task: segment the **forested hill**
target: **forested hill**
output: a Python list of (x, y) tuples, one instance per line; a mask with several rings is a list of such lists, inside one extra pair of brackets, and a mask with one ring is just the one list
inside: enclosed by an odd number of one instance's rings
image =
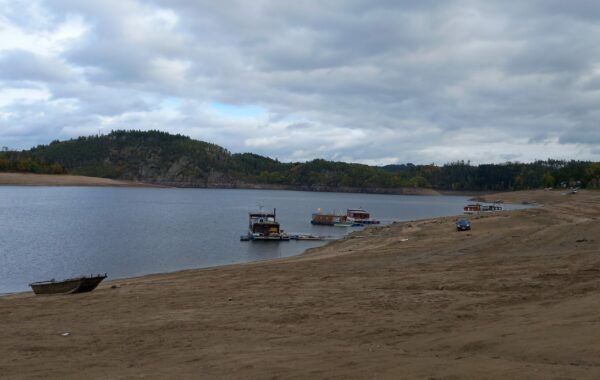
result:
[(249, 187), (256, 186), (313, 190), (330, 190), (392, 192), (396, 189), (409, 187), (429, 188), (443, 190), (513, 190), (558, 186), (562, 184), (597, 188), (600, 182), (600, 163), (552, 160), (529, 163), (511, 163), (475, 166), (462, 162), (450, 163), (442, 166), (405, 164), (380, 167), (329, 161), (319, 159), (304, 163), (282, 163), (276, 160), (250, 153), (234, 154), (217, 145), (195, 140), (185, 136), (156, 131), (116, 131), (106, 135), (85, 137), (61, 142), (57, 141), (22, 152), (0, 152), (0, 171), (44, 173), (63, 173), (139, 181), (173, 186), (192, 187)]
[(40, 173), (63, 173), (139, 181), (165, 185), (191, 187), (239, 187), (275, 185), (282, 188), (297, 188), (319, 190), (329, 190), (340, 187), (359, 189), (390, 188), (400, 187), (402, 183), (393, 180), (403, 175), (386, 173), (383, 169), (364, 165), (316, 160), (305, 163), (282, 163), (276, 160), (250, 153), (234, 154), (217, 145), (195, 140), (185, 136), (156, 131), (116, 131), (106, 135), (85, 137), (42, 145), (27, 151), (0, 153), (0, 171), (16, 171)]

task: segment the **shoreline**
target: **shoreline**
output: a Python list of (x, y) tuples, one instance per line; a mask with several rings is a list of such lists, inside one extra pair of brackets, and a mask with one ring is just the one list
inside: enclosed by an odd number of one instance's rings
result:
[(594, 379), (600, 376), (597, 311), (600, 306), (600, 224), (600, 192), (582, 190), (575, 195), (563, 195), (558, 191), (535, 191), (487, 195), (486, 200), (500, 199), (508, 203), (534, 202), (542, 207), (472, 216), (472, 231), (455, 232), (454, 216), (403, 222), (362, 230), (292, 257), (120, 279), (103, 283), (92, 293), (42, 297), (21, 293), (0, 298), (0, 315), (3, 322), (0, 367), (5, 376), (18, 379), (36, 377), (75, 379), (83, 372), (89, 378), (183, 378), (380, 378), (565, 378)]
[[(102, 282), (103, 285), (110, 284), (114, 282), (121, 281), (136, 280), (156, 276), (175, 274), (182, 272), (191, 271), (210, 270), (261, 263), (266, 263), (284, 261), (304, 256), (315, 250), (319, 250), (342, 240), (350, 239), (352, 235), (363, 232), (367, 229), (377, 229), (400, 223), (414, 223), (426, 221), (434, 221), (438, 219), (455, 219), (466, 216), (463, 214), (456, 214), (458, 215), (445, 216), (430, 218), (415, 219), (406, 221), (394, 221), (388, 224), (370, 225), (366, 225), (360, 230), (355, 229), (345, 235), (329, 238), (324, 240), (324, 244), (320, 246), (308, 248), (299, 253), (295, 254), (291, 256), (260, 259), (252, 261), (245, 261), (202, 267), (185, 268), (177, 270), (165, 272), (156, 272), (131, 276), (112, 278), (108, 278)], [(29, 289), (24, 291), (8, 292), (4, 293), (0, 292), (0, 300), (4, 297), (18, 295), (30, 294), (33, 290)], [(506, 210), (502, 212), (517, 211), (515, 210)], [(394, 195), (392, 194), (383, 194), (386, 195)], [(451, 194), (442, 194), (445, 195), (453, 195)], [(263, 243), (254, 243), (257, 244), (265, 244)]]
[(179, 188), (186, 189), (190, 188), (213, 189), (232, 189), (300, 191), (332, 193), (331, 192), (345, 193), (395, 195), (433, 196), (446, 195), (469, 196), (481, 196), (490, 192), (472, 191), (454, 191), (438, 190), (427, 188), (380, 188), (376, 189), (341, 187), (279, 185), (273, 184), (269, 185), (245, 183), (237, 183), (233, 184), (223, 183), (204, 184), (166, 183), (161, 184), (123, 180), (116, 180), (98, 177), (91, 177), (74, 175), (50, 174), (16, 173), (0, 172), (0, 186), (40, 186), (113, 187), (138, 187), (161, 188)]
[[(327, 239), (325, 243), (321, 246), (308, 248), (297, 254), (284, 257), (277, 257), (262, 259), (251, 261), (244, 261), (204, 267), (186, 268), (173, 271), (163, 272), (156, 272), (138, 275), (115, 278), (108, 278), (102, 282), (102, 286), (111, 285), (113, 282), (142, 280), (146, 278), (150, 279), (155, 276), (170, 275), (190, 271), (215, 270), (247, 265), (251, 265), (259, 263), (274, 263), (300, 257), (314, 250), (318, 250), (341, 240), (345, 239), (354, 234), (365, 230), (354, 230), (346, 235), (335, 238)], [(31, 289), (21, 291), (0, 293), (0, 300), (4, 297), (12, 296), (27, 295), (33, 294)], [(364, 228), (379, 228), (384, 227), (387, 225), (369, 225)], [(413, 221), (431, 220), (433, 218), (426, 218), (424, 219), (417, 219)], [(261, 241), (254, 244), (266, 244)], [(389, 225), (396, 223), (404, 223), (402, 222), (393, 222)], [(282, 241), (275, 244), (284, 244)]]
[(88, 186), (93, 187), (159, 187), (161, 186), (131, 181), (115, 180), (103, 178), (69, 175), (47, 174), (15, 173), (0, 173), (0, 186), (22, 186), (41, 187), (45, 186), (54, 187), (70, 186), (79, 187), (84, 187)]

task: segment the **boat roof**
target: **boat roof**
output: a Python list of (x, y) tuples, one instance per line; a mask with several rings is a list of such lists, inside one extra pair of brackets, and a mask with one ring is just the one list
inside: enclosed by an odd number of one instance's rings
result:
[(272, 221), (268, 222), (260, 222), (252, 223), (252, 225), (267, 226), (280, 226), (280, 223), (275, 221)]
[(270, 212), (250, 212), (249, 215), (251, 217), (275, 217), (276, 215), (274, 213)]

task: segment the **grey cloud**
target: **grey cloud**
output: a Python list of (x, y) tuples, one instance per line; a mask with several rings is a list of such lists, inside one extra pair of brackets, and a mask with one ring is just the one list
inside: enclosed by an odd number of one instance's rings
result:
[(595, 145), (600, 144), (600, 121), (596, 120), (595, 122), (592, 122), (586, 125), (580, 125), (575, 128), (567, 130), (560, 135), (560, 142), (565, 144), (572, 143), (582, 143), (591, 144)]
[(147, 62), (149, 57), (143, 53), (138, 55), (136, 51), (117, 44), (112, 44), (112, 41), (98, 41), (94, 39), (87, 40), (85, 46), (79, 46), (69, 52), (66, 57), (71, 62), (85, 68), (92, 68), (87, 73), (87, 77), (90, 81), (98, 83), (115, 82), (135, 82), (144, 79), (143, 62)]
[(596, 91), (600, 90), (600, 75), (595, 75), (588, 79), (585, 79), (584, 87), (583, 88), (588, 91)]
[[(527, 15), (534, 17), (546, 17), (550, 16), (564, 18), (570, 18), (589, 22), (596, 23), (600, 17), (600, 3), (594, 0), (578, 0), (575, 2), (567, 2), (559, 0), (533, 0), (535, 1), (517, 2), (519, 8), (523, 9)], [(538, 16), (535, 15), (537, 11)], [(506, 2), (510, 4), (512, 2)]]
[(294, 123), (287, 126), (286, 129), (291, 130), (303, 130), (308, 129), (313, 127), (314, 126), (309, 123)]
[(514, 154), (501, 154), (502, 159), (506, 161), (518, 161), (518, 160), (521, 156), (522, 155)]
[(64, 84), (56, 84), (50, 87), (54, 99), (64, 99), (74, 101), (78, 112), (83, 115), (114, 116), (129, 112), (139, 112), (150, 111), (158, 107), (159, 99), (153, 99), (143, 94), (132, 89), (123, 88), (119, 90), (119, 97), (115, 96), (115, 89), (98, 85), (94, 86), (84, 83), (66, 83)]
[[(79, 15), (88, 27), (86, 33), (51, 59), (31, 67), (17, 67), (24, 57), (0, 50), (2, 74), (16, 79), (44, 81), (52, 98), (48, 121), (66, 127), (38, 133), (49, 141), (57, 135), (84, 132), (107, 117), (121, 128), (150, 126), (208, 139), (235, 151), (251, 151), (284, 159), (324, 157), (374, 162), (395, 157), (400, 162), (441, 162), (460, 159), (482, 162), (508, 159), (531, 160), (545, 153), (578, 152), (577, 158), (599, 157), (594, 151), (596, 112), (600, 99), (597, 69), (599, 56), (597, 23), (600, 19), (600, 6), (594, 1), (565, 2), (560, 0), (517, 2), (464, 0), (446, 1), (341, 1), (316, 2), (173, 0), (102, 2), (57, 0), (40, 2), (49, 16), (41, 22), (26, 22), (12, 10), (11, 17), (28, 30), (55, 30), (68, 16)], [(208, 117), (207, 104), (214, 102), (262, 107), (268, 114), (268, 118), (239, 122)], [(33, 126), (41, 119), (34, 113), (7, 105), (13, 121)], [(182, 106), (161, 112), (163, 100), (176, 97)], [(474, 146), (479, 130), (488, 137), (485, 147)], [(75, 77), (60, 77), (64, 72), (77, 73)], [(552, 152), (546, 146), (557, 141)], [(27, 14), (27, 6), (17, 11)]]
[(23, 50), (0, 51), (0, 79), (11, 81), (31, 81), (54, 82), (69, 80), (73, 79), (74, 75), (69, 67), (58, 60), (39, 56), (29, 51)]
[(522, 51), (511, 60), (507, 65), (507, 70), (515, 74), (524, 73), (561, 73), (571, 74), (584, 72), (592, 67), (599, 57), (596, 47), (597, 45), (593, 40), (581, 39), (577, 35), (571, 36), (557, 36), (555, 35), (550, 38), (546, 38), (542, 36), (538, 39), (524, 46)]

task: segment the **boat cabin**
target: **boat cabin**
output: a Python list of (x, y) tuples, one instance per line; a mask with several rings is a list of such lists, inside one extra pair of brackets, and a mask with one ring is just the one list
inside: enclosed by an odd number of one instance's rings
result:
[(358, 209), (347, 209), (347, 217), (348, 221), (352, 221), (354, 223), (359, 225), (376, 224), (380, 224), (380, 221), (372, 219), (370, 215), (366, 210), (360, 208)]
[(348, 209), (347, 212), (347, 217), (353, 219), (357, 221), (365, 220), (369, 220), (370, 218), (370, 214), (366, 211), (363, 209)]
[(488, 212), (498, 211), (502, 211), (503, 209), (504, 208), (500, 205), (492, 204), (494, 205), (482, 205), (481, 207), (481, 211)]
[(276, 220), (276, 209), (272, 212), (249, 212), (249, 232), (253, 234), (258, 234), (264, 236), (277, 235), (281, 233), (279, 224)]
[(481, 206), (478, 202), (477, 204), (469, 204), (465, 206), (464, 207), (463, 209), (465, 214), (470, 214), (479, 213), (481, 210)]
[(333, 225), (341, 223), (346, 223), (347, 219), (346, 215), (326, 214), (320, 212), (312, 214), (311, 224), (316, 225)]

